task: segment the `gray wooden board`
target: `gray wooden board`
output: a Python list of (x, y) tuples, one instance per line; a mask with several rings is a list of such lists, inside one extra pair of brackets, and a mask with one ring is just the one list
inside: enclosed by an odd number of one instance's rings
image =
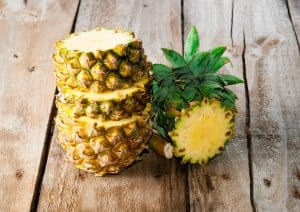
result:
[(251, 1), (244, 1), (243, 6), (245, 8), (244, 19), (244, 24), (246, 51), (245, 55), (247, 78), (249, 87), (251, 119), (250, 128), (252, 147), (253, 181), (253, 190), (255, 206), (258, 211), (300, 211), (300, 200), (298, 195), (300, 182), (297, 176), (300, 167), (300, 112), (299, 108), (300, 104), (300, 91), (299, 87), (300, 73), (300, 58), (295, 35), (289, 16), (287, 6), (285, 1), (261, 0), (255, 0)]
[(34, 191), (49, 118), (51, 111), (51, 107), (55, 90), (55, 80), (51, 64), (51, 55), (54, 41), (58, 38), (62, 36), (70, 30), (78, 1), (70, 1), (66, 2), (62, 1), (47, 0), (37, 1), (7, 1), (0, 1), (0, 72), (0, 149), (0, 211), (29, 211)]

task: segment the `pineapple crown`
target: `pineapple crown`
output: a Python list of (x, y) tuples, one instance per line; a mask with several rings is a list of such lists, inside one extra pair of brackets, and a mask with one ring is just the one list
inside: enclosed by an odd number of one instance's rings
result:
[(162, 49), (164, 55), (171, 65), (170, 67), (162, 64), (152, 64), (152, 71), (154, 79), (152, 86), (153, 94), (153, 110), (154, 114), (153, 119), (153, 126), (164, 138), (168, 139), (169, 137), (167, 133), (175, 128), (175, 123), (176, 113), (173, 111), (189, 108), (191, 101), (200, 101), (205, 97), (218, 99), (223, 107), (230, 108), (236, 110), (235, 102), (237, 98), (236, 94), (225, 86), (244, 82), (242, 80), (232, 75), (221, 74), (217, 74), (218, 70), (226, 64), (230, 62), (229, 58), (223, 55), (227, 47), (221, 46), (208, 51), (198, 51), (200, 45), (200, 41), (197, 29), (193, 26), (187, 37), (184, 47), (184, 52), (183, 56), (174, 50), (163, 48)]

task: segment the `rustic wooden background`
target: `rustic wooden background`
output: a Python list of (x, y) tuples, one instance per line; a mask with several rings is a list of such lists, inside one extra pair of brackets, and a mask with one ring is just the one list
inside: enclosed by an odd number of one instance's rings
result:
[[(300, 0), (124, 0), (0, 0), (0, 208), (1, 212), (24, 211), (177, 211), (300, 211), (300, 37)], [(145, 51), (152, 62), (163, 62), (160, 47), (173, 48), (181, 52), (183, 41), (193, 24), (198, 28), (202, 39), (200, 48), (207, 49), (222, 44), (228, 46), (228, 56), (232, 59), (233, 67), (227, 66), (223, 71), (232, 73), (244, 79), (245, 84), (233, 87), (240, 97), (238, 101), (239, 113), (237, 120), (236, 136), (228, 145), (225, 153), (203, 168), (192, 165), (183, 166), (174, 160), (165, 160), (151, 152), (144, 155), (144, 160), (118, 175), (101, 178), (78, 171), (69, 164), (64, 162), (64, 153), (55, 141), (54, 118), (56, 111), (53, 102), (56, 88), (51, 55), (54, 50), (54, 42), (71, 32), (98, 27), (115, 27), (133, 30), (144, 42)]]

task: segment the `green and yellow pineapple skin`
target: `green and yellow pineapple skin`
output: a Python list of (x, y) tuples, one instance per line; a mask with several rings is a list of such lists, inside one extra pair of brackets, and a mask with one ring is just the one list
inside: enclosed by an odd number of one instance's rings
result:
[(235, 115), (235, 111), (231, 109), (223, 107), (218, 99), (211, 99), (205, 98), (200, 102), (193, 102), (189, 108), (182, 110), (176, 118), (177, 119), (175, 129), (169, 133), (171, 139), (174, 145), (174, 153), (176, 157), (182, 157), (182, 163), (197, 163), (203, 165), (205, 165), (209, 160), (222, 153), (225, 148), (226, 142), (230, 140), (233, 136), (235, 121), (234, 123)]
[(76, 118), (82, 116), (87, 116), (93, 118), (100, 118), (104, 121), (105, 120), (119, 120), (130, 117), (136, 115), (142, 115), (143, 111), (146, 109), (147, 105), (149, 106), (151, 99), (151, 95), (147, 92), (137, 92), (123, 99), (114, 100), (98, 101), (89, 101), (88, 99), (76, 98), (64, 98), (60, 96), (56, 98), (56, 107), (62, 112), (69, 116)]
[[(125, 33), (132, 37), (132, 41), (124, 45), (119, 45), (111, 49), (102, 51), (98, 50), (90, 52), (81, 52), (77, 50), (68, 50), (64, 45), (64, 41), (57, 42), (57, 52), (52, 56), (56, 64), (56, 69), (55, 71), (57, 79), (57, 85), (59, 89), (68, 88), (75, 89), (86, 92), (90, 91), (96, 93), (121, 89), (124, 88), (128, 88), (132, 86), (137, 82), (149, 78), (149, 71), (151, 64), (147, 60), (146, 56), (142, 47), (142, 41), (135, 39), (133, 33), (129, 33), (121, 30), (115, 30), (116, 33)], [(71, 37), (80, 36), (80, 33), (71, 35)], [(104, 29), (95, 29), (99, 31)]]
[(64, 40), (56, 42), (56, 52), (53, 56), (56, 66), (55, 73), (57, 80), (58, 94), (55, 101), (58, 111), (56, 118), (56, 124), (58, 128), (57, 141), (66, 152), (67, 160), (74, 164), (76, 168), (101, 176), (108, 173), (117, 173), (123, 170), (137, 160), (145, 147), (152, 133), (151, 124), (151, 93), (150, 86), (152, 80), (150, 74), (151, 65), (146, 59), (142, 46), (142, 42), (134, 37), (133, 33), (120, 30), (102, 29), (95, 29), (94, 31), (111, 31), (128, 35), (129, 41), (104, 50), (99, 49), (90, 51), (67, 49), (65, 42), (69, 39), (90, 32), (74, 33)]
[(64, 148), (67, 153), (67, 159), (73, 163), (76, 167), (85, 171), (96, 173), (96, 175), (101, 176), (107, 173), (116, 173), (124, 169), (137, 159), (141, 152), (145, 147), (147, 142), (151, 135), (151, 126), (147, 119), (141, 119), (123, 125), (105, 128), (106, 127), (88, 126), (84, 123), (72, 124), (61, 124), (61, 121), (57, 120), (59, 130), (57, 138), (59, 144)]

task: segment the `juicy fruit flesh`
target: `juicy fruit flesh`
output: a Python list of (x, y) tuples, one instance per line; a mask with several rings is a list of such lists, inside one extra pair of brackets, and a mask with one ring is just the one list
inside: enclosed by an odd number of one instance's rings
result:
[(112, 49), (118, 45), (123, 45), (128, 43), (134, 40), (133, 36), (128, 33), (116, 33), (116, 30), (92, 30), (94, 31), (82, 32), (81, 31), (80, 36), (76, 36), (76, 34), (69, 38), (64, 41), (64, 47), (70, 50), (76, 50), (84, 52), (89, 52), (97, 50), (101, 50), (104, 51), (110, 49)]
[(220, 153), (224, 150), (225, 143), (230, 139), (233, 133), (233, 121), (234, 115), (232, 110), (226, 110), (222, 108), (220, 102), (216, 100), (210, 101), (206, 99), (202, 102), (200, 106), (196, 106), (181, 117), (174, 131), (170, 133), (171, 137), (175, 144), (174, 152), (176, 156), (183, 157), (183, 163), (187, 162), (204, 164), (208, 162), (209, 159)]

